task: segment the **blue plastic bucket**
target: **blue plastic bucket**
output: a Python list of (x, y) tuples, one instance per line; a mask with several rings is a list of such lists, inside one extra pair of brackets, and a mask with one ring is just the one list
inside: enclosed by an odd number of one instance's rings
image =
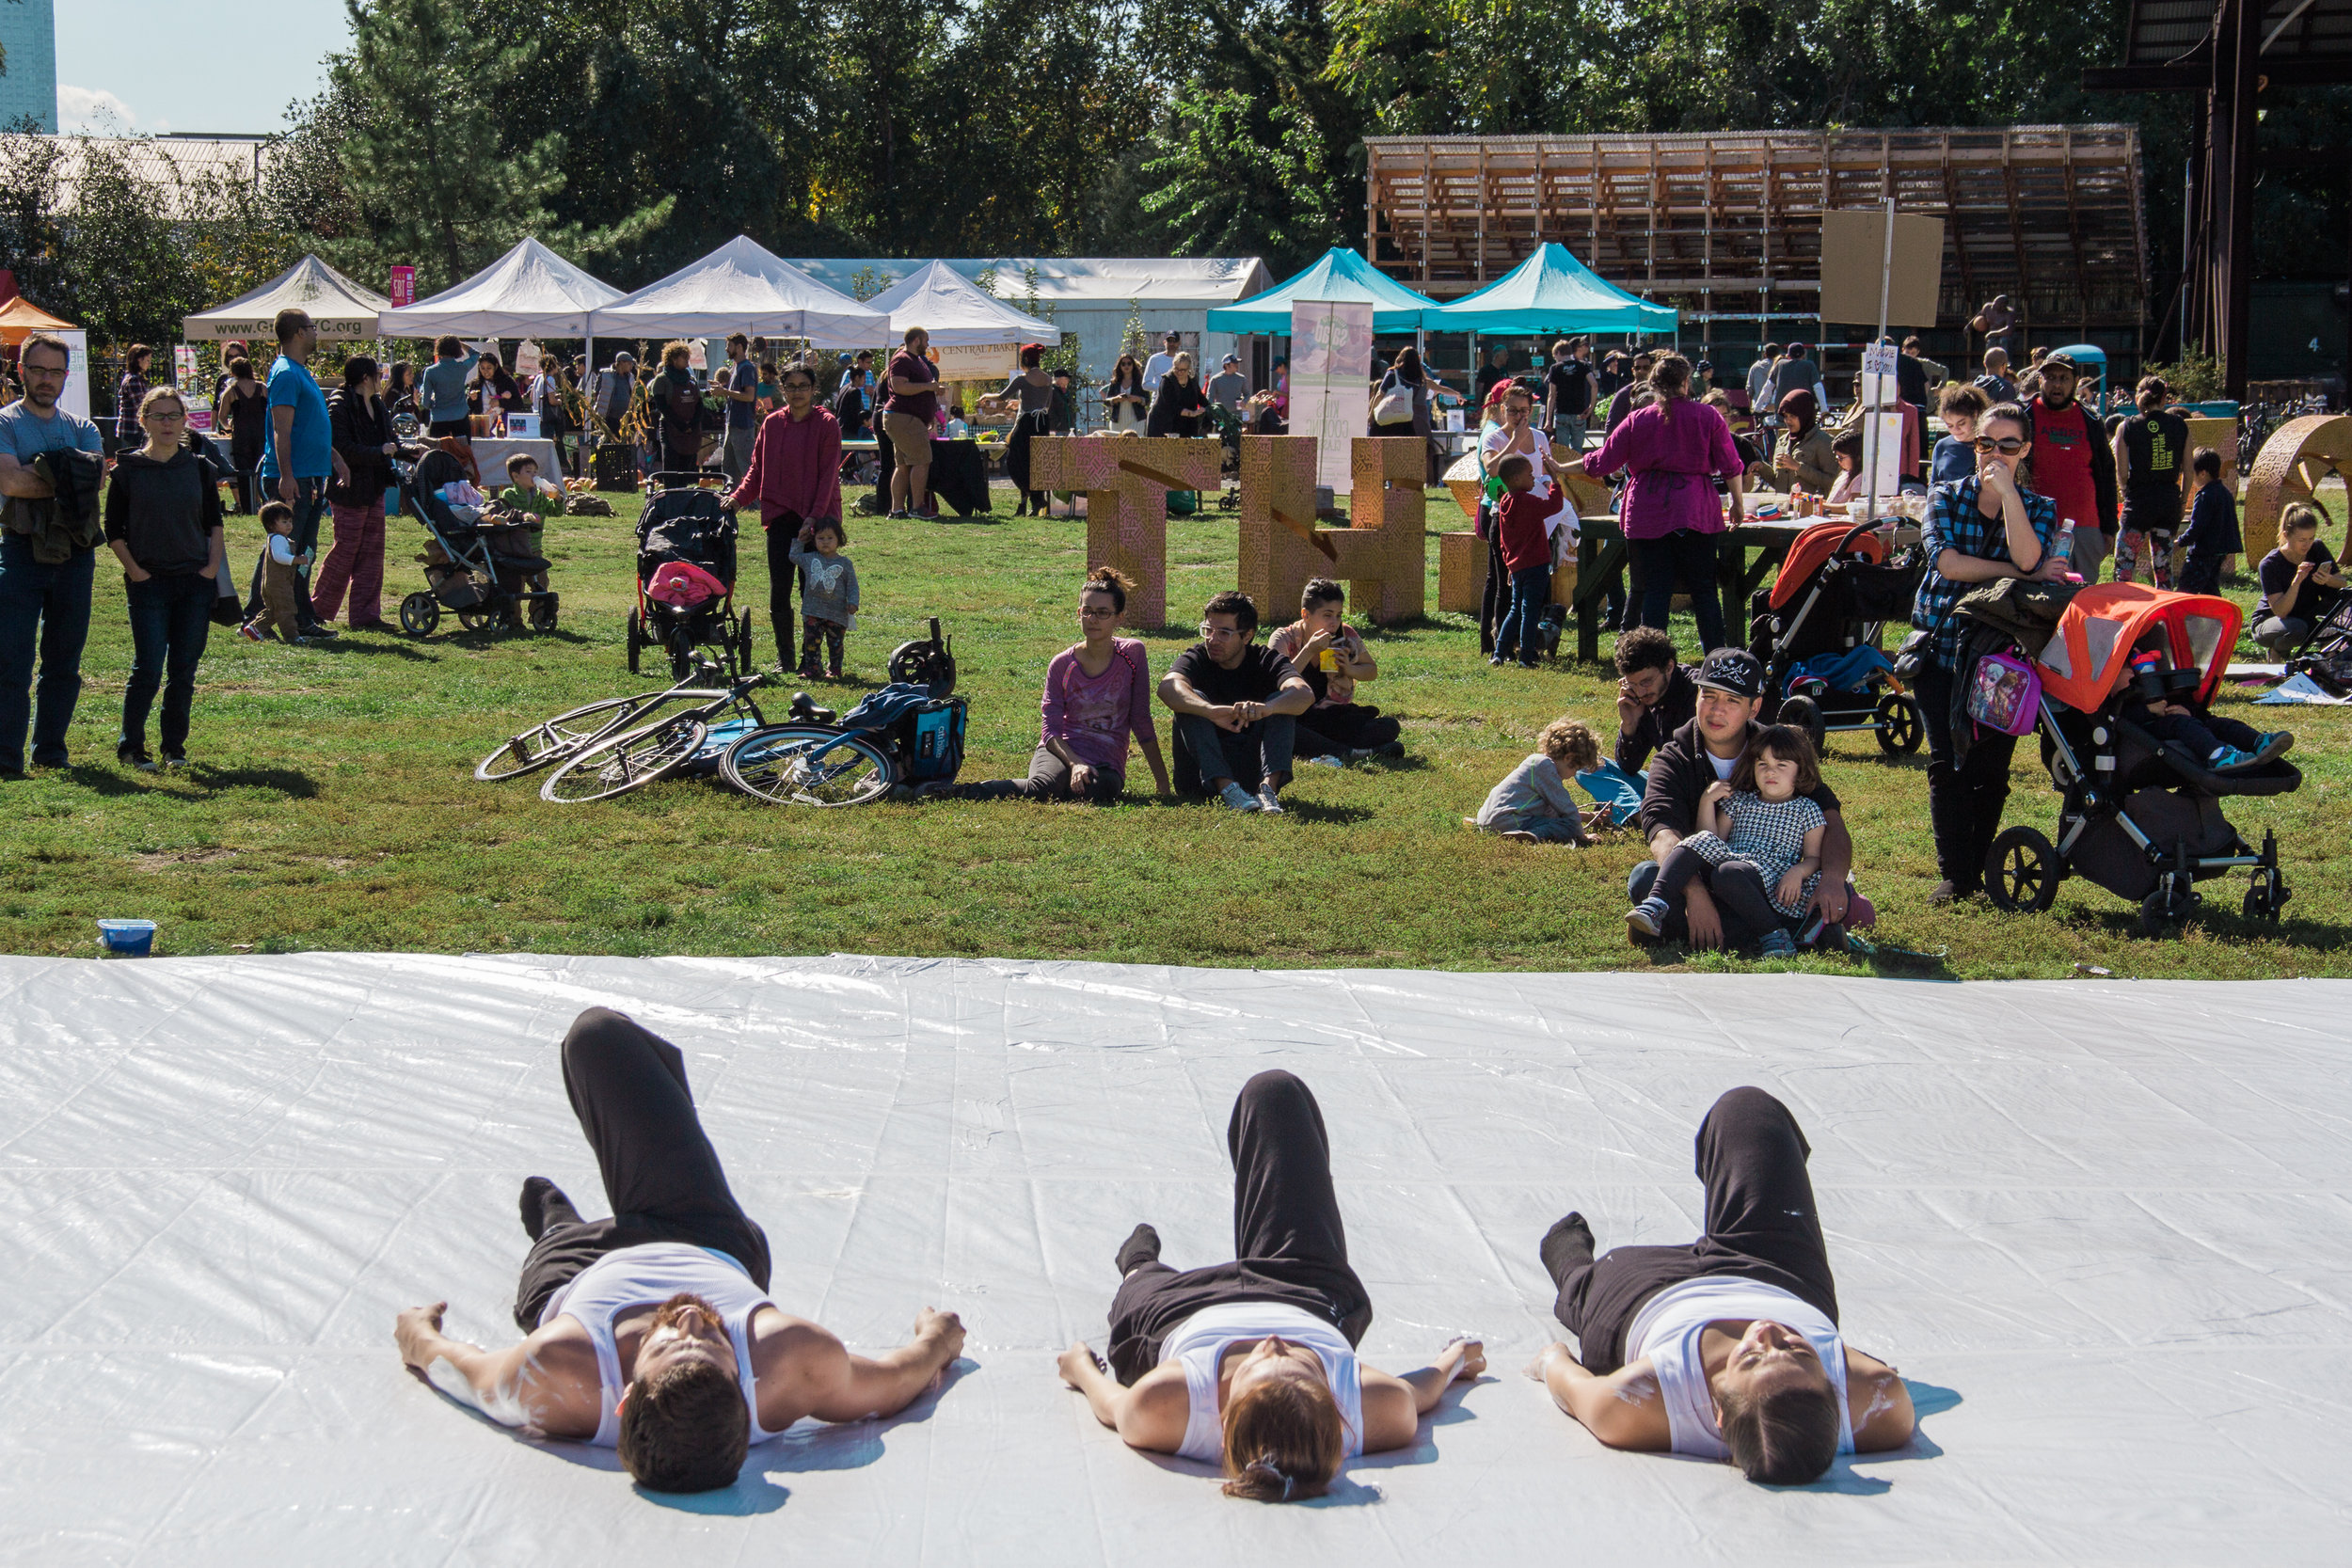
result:
[(144, 957), (150, 955), (156, 928), (154, 921), (142, 919), (103, 919), (98, 922), (100, 945), (109, 957)]

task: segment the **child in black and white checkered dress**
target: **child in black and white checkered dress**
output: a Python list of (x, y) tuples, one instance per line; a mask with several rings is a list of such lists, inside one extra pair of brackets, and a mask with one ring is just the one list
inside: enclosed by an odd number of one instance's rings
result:
[(1629, 925), (1650, 935), (1661, 934), (1692, 879), (1705, 875), (1715, 901), (1743, 924), (1763, 929), (1762, 949), (1767, 958), (1794, 953), (1791, 926), (1803, 919), (1818, 879), (1827, 818), (1807, 793), (1820, 785), (1819, 763), (1804, 730), (1775, 724), (1756, 735), (1728, 780), (1709, 785), (1697, 809), (1698, 831), (1681, 841), (1662, 863), (1651, 895), (1628, 912)]

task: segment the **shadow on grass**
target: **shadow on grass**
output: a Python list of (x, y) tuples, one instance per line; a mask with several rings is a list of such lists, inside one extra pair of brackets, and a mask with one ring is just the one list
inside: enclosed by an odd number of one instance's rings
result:
[(1282, 798), (1283, 813), (1305, 822), (1345, 824), (1370, 819), (1374, 814), (1369, 808), (1351, 805), (1334, 805), (1298, 800), (1286, 794)]
[(202, 793), (209, 795), (234, 789), (256, 788), (277, 792), (291, 799), (305, 800), (315, 799), (319, 792), (318, 783), (310, 775), (297, 769), (272, 768), (225, 768), (198, 765), (188, 770)]
[(386, 656), (417, 662), (431, 662), (430, 656), (405, 640), (395, 641), (359, 640), (346, 635), (316, 641), (308, 645), (310, 651), (331, 655), (347, 653), (379, 657)]

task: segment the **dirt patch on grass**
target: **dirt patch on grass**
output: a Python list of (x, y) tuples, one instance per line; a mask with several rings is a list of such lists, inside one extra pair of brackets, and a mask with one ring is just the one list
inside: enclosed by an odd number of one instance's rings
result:
[(189, 865), (210, 863), (234, 859), (239, 853), (235, 848), (213, 848), (137, 853), (126, 857), (133, 868), (145, 872), (165, 871)]

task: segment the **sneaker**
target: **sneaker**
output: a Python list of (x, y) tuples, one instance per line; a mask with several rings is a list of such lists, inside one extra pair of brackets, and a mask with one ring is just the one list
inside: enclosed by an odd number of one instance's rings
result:
[(335, 627), (322, 622), (314, 622), (301, 628), (300, 633), (301, 640), (308, 641), (330, 639), (338, 635)]
[(1335, 754), (1327, 754), (1307, 759), (1307, 765), (1322, 767), (1335, 770), (1343, 770), (1347, 762), (1342, 757)]
[(1506, 841), (1532, 845), (1541, 843), (1537, 835), (1524, 830), (1506, 830), (1498, 835)]
[(1281, 805), (1274, 789), (1270, 787), (1262, 790), (1257, 797), (1261, 812), (1267, 814), (1285, 814), (1285, 810)]
[(1506, 657), (1500, 653), (1495, 653), (1489, 657), (1487, 661), (1490, 667), (1501, 668), (1506, 663)]
[(1535, 658), (1523, 657), (1518, 660), (1518, 667), (1524, 670), (1534, 671), (1541, 668), (1540, 661)]
[(1644, 900), (1628, 911), (1624, 917), (1630, 930), (1651, 937), (1659, 937), (1664, 934), (1670, 911), (1666, 899), (1654, 895)]
[(1224, 804), (1232, 811), (1255, 813), (1263, 809), (1259, 798), (1243, 789), (1237, 783), (1230, 782), (1222, 789), (1220, 797)]
[(263, 633), (254, 623), (245, 623), (239, 626), (239, 635), (249, 641), (259, 643), (266, 640)]
[(2281, 756), (2293, 747), (2296, 738), (2291, 732), (2269, 732), (2261, 736), (2253, 755), (2258, 762), (2268, 762)]
[(1796, 948), (1793, 938), (1787, 929), (1777, 927), (1765, 933), (1761, 942), (1761, 956), (1766, 958), (1795, 957)]
[(1361, 756), (1392, 760), (1404, 758), (1405, 749), (1401, 740), (1393, 740), (1358, 753)]
[(906, 510), (893, 510), (886, 515), (888, 520), (909, 520), (911, 515)]
[(184, 752), (166, 751), (162, 758), (162, 767), (167, 769), (180, 769), (188, 766), (188, 760)]
[(118, 762), (144, 772), (153, 772), (157, 770), (157, 765), (139, 744), (127, 740), (119, 744), (117, 752)]
[(2231, 770), (2253, 765), (2259, 760), (2255, 753), (2225, 745), (2217, 748), (2207, 760), (2208, 769), (2215, 771)]

